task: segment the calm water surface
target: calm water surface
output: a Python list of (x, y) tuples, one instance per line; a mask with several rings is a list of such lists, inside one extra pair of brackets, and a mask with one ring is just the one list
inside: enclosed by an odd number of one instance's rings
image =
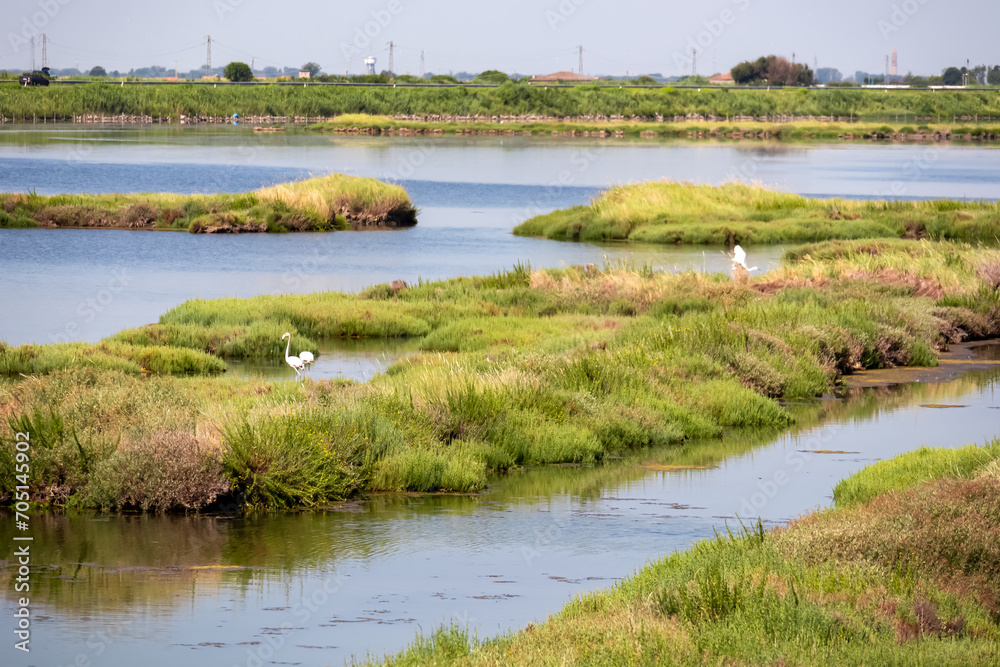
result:
[[(0, 664), (184, 665), (339, 664), (353, 655), (399, 650), (419, 631), (453, 621), (487, 636), (546, 617), (576, 593), (612, 584), (648, 561), (710, 535), (738, 513), (777, 523), (829, 502), (834, 483), (867, 464), (919, 446), (982, 442), (996, 435), (1000, 404), (996, 374), (976, 373), (952, 382), (856, 392), (848, 400), (793, 407), (802, 425), (785, 435), (733, 433), (721, 441), (644, 454), (598, 467), (527, 470), (473, 496), (383, 496), (319, 512), (241, 517), (132, 517), (40, 514), (32, 518), (32, 652), (29, 661), (0, 642)], [(814, 195), (996, 198), (1000, 167), (993, 148), (849, 145), (776, 147), (757, 144), (670, 144), (489, 138), (395, 139), (254, 135), (241, 128), (48, 128), (0, 130), (0, 190), (43, 193), (132, 191), (235, 192), (330, 170), (398, 179), (422, 209), (418, 228), (391, 232), (219, 237), (115, 231), (0, 230), (0, 338), (12, 343), (69, 339), (91, 340), (148, 322), (187, 298), (335, 290), (352, 291), (398, 278), (410, 281), (495, 272), (525, 261), (537, 266), (628, 261), (669, 269), (726, 270), (722, 248), (699, 249), (571, 244), (511, 237), (512, 226), (534, 213), (585, 202), (607, 185), (663, 177), (713, 183), (737, 177)], [(368, 378), (409, 348), (325, 343), (312, 375)], [(15, 566), (8, 558), (0, 569), (0, 618), (12, 618)], [(232, 373), (274, 376), (292, 372), (277, 361), (265, 365), (235, 364)], [(748, 248), (751, 264), (775, 266), (782, 249)], [(12, 545), (13, 521), (0, 514), (0, 543)], [(685, 471), (656, 470), (664, 463), (709, 466)], [(932, 404), (962, 405), (948, 410), (921, 407)]]

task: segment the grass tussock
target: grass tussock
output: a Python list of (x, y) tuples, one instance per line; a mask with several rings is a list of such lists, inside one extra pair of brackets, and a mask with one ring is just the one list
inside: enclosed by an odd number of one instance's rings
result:
[(995, 202), (840, 200), (814, 199), (738, 183), (713, 186), (663, 181), (614, 187), (590, 203), (534, 217), (515, 228), (515, 234), (578, 241), (632, 240), (646, 243), (744, 245), (792, 242), (807, 243), (838, 239), (924, 239), (1000, 245), (997, 229), (1000, 222), (1000, 208)]
[[(747, 664), (938, 664), (987, 665), (996, 662), (998, 640), (1000, 551), (1000, 480), (994, 466), (971, 479), (940, 478), (857, 503), (849, 508), (817, 512), (770, 533), (759, 522), (736, 532), (728, 531), (650, 564), (610, 589), (580, 595), (542, 623), (482, 641), (453, 625), (421, 637), (400, 653), (367, 664), (393, 665), (618, 664), (662, 665)], [(938, 472), (947, 469), (949, 456), (945, 449), (934, 451)]]
[(869, 466), (839, 483), (834, 490), (834, 499), (838, 507), (849, 507), (866, 502), (894, 491), (903, 491), (928, 481), (945, 478), (970, 479), (985, 471), (989, 472), (1000, 457), (1000, 441), (994, 441), (982, 447), (973, 445), (959, 448), (932, 448), (924, 447)]
[(249, 193), (202, 195), (181, 195), (164, 193), (39, 196), (33, 193), (0, 194), (0, 227), (93, 228), (184, 230), (193, 233), (315, 232), (374, 227), (402, 227), (415, 225), (417, 211), (403, 188), (374, 179), (333, 174), (325, 176), (262, 188)]

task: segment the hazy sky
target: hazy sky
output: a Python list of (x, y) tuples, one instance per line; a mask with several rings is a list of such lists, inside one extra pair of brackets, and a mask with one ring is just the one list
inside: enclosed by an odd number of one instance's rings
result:
[[(489, 4), (463, 0), (356, 0), (349, 2), (246, 0), (165, 0), (153, 3), (136, 0), (1, 0), (0, 19), (4, 34), (0, 47), (0, 68), (27, 69), (32, 65), (27, 36), (47, 33), (49, 66), (88, 69), (95, 65), (122, 71), (155, 64), (185, 71), (205, 65), (205, 35), (213, 35), (212, 65), (255, 58), (255, 66), (297, 67), (307, 61), (317, 61), (327, 73), (361, 72), (365, 55), (378, 57), (377, 70), (388, 68), (388, 41), (395, 41), (395, 72), (420, 74), (420, 52), (425, 52), (425, 69), (437, 73), (498, 69), (510, 73), (541, 73), (578, 68), (577, 45), (584, 48), (584, 72), (591, 75), (659, 72), (667, 76), (691, 73), (690, 48), (697, 48), (697, 72), (704, 75), (727, 70), (738, 61), (772, 53), (823, 67), (836, 67), (849, 76), (857, 70), (882, 72), (893, 46), (898, 50), (899, 73), (938, 74), (948, 65), (1000, 64), (996, 33), (1000, 4), (995, 0), (845, 0), (821, 3), (798, 0), (733, 0), (642, 2), (635, 0), (512, 0)], [(36, 46), (36, 63), (41, 67), (41, 46)]]

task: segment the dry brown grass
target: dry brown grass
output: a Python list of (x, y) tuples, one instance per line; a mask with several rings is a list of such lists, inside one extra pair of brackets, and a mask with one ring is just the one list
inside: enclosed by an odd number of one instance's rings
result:
[(812, 564), (835, 560), (843, 562), (858, 562), (889, 568), (913, 568), (956, 592), (976, 591), (982, 603), (994, 608), (1000, 607), (1000, 479), (989, 473), (972, 480), (956, 479), (936, 480), (906, 491), (885, 493), (864, 505), (839, 510), (834, 513), (813, 514), (795, 521), (777, 534), (777, 545), (788, 557)]
[(223, 478), (219, 452), (205, 451), (192, 433), (179, 431), (161, 431), (150, 436), (123, 442), (112, 456), (98, 465), (85, 491), (95, 505), (106, 509), (151, 511), (196, 510), (208, 506), (231, 487)]

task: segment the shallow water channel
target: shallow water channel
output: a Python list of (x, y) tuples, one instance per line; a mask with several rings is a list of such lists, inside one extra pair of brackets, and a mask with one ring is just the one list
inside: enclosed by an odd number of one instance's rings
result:
[[(648, 562), (737, 523), (736, 517), (760, 516), (772, 526), (830, 502), (834, 483), (864, 466), (921, 445), (948, 446), (988, 441), (1000, 433), (1000, 365), (943, 383), (919, 383), (848, 391), (846, 398), (790, 406), (800, 425), (785, 434), (735, 432), (720, 440), (642, 453), (590, 467), (549, 467), (516, 473), (476, 495), (385, 495), (311, 512), (249, 516), (125, 517), (86, 513), (32, 516), (31, 604), (34, 614), (31, 665), (67, 665), (84, 659), (93, 665), (145, 664), (149, 667), (184, 665), (340, 664), (354, 656), (400, 650), (420, 632), (454, 621), (486, 637), (546, 617), (577, 593), (608, 586)], [(0, 573), (0, 617), (10, 618), (14, 608), (13, 578), (16, 566), (8, 559)], [(0, 520), (0, 543), (12, 544), (13, 520)], [(0, 644), (0, 662), (7, 665), (13, 650), (9, 641)], [(984, 359), (998, 357), (995, 347), (978, 353)]]

